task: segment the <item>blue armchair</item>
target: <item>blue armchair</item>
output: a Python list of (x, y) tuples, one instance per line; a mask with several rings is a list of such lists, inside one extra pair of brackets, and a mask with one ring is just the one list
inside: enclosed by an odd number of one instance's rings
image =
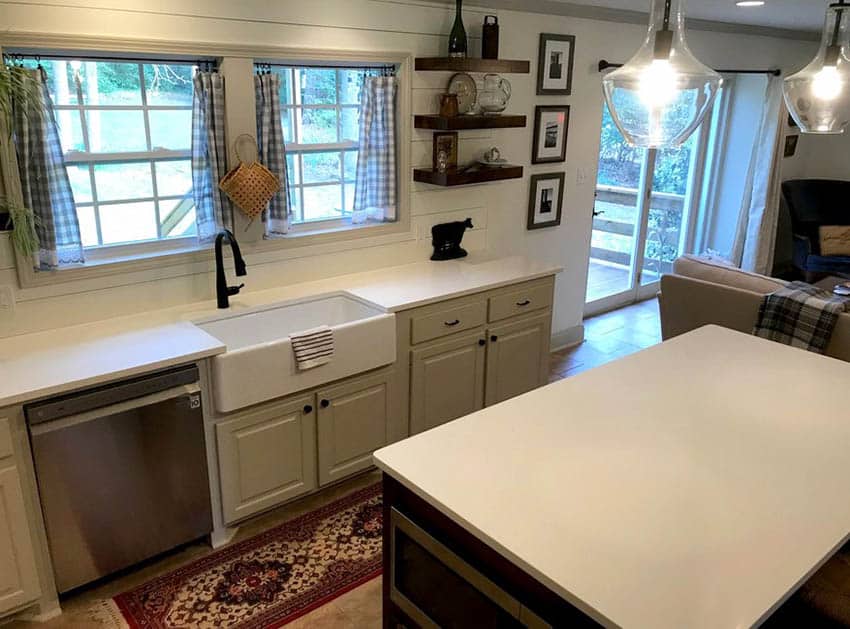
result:
[(800, 179), (787, 181), (782, 184), (783, 199), (790, 213), (793, 236), (793, 258), (794, 266), (805, 274), (806, 281), (815, 282), (829, 275), (850, 278), (850, 256), (821, 256), (819, 228), (824, 225), (850, 225), (850, 181), (818, 179)]

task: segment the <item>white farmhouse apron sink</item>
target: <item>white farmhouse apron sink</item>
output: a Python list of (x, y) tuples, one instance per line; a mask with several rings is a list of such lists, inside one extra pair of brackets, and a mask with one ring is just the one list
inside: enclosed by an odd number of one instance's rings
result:
[[(212, 370), (212, 395), (217, 411), (225, 413), (377, 368), (395, 362), (396, 348), (395, 316), (346, 294), (338, 293), (234, 313), (198, 322), (198, 326), (227, 346), (226, 352), (211, 359)], [(290, 335), (322, 325), (330, 326), (333, 331), (335, 350), (331, 363), (303, 371), (298, 371), (291, 345)]]

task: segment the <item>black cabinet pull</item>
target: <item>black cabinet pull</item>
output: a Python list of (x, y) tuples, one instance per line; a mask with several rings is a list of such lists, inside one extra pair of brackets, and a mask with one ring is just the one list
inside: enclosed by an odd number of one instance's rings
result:
[(531, 300), (527, 299), (526, 300), (519, 302), (515, 303), (518, 307), (522, 307), (527, 306), (531, 304)]
[(485, 339), (481, 339), (478, 341), (478, 345), (480, 346), (484, 346), (486, 345), (486, 341)]
[(490, 340), (491, 342), (495, 342), (498, 340), (498, 336), (496, 335), (491, 335)]
[(326, 399), (322, 399), (324, 400), (321, 400), (320, 404), (322, 408), (326, 408), (330, 405), (330, 401)]
[(447, 321), (443, 324), (449, 327), (453, 327), (458, 325), (462, 322), (458, 319), (456, 319), (452, 321)]
[(313, 412), (313, 408), (312, 406), (308, 404), (309, 405), (305, 405), (303, 409), (304, 414), (309, 414)]

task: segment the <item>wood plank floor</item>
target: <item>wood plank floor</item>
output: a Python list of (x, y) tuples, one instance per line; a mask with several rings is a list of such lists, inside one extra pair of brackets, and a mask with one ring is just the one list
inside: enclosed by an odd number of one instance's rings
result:
[[(657, 301), (655, 299), (585, 320), (585, 342), (575, 347), (553, 352), (551, 360), (550, 378), (551, 382), (580, 373), (661, 342), (660, 324)], [(212, 550), (204, 544), (195, 544), (125, 575), (107, 581), (73, 596), (63, 602), (63, 615), (45, 624), (16, 621), (3, 625), (3, 629), (44, 629), (123, 628), (127, 626), (108, 602), (111, 597), (208, 554)], [(378, 578), (342, 596), (288, 625), (293, 628), (364, 629), (381, 627), (381, 582)], [(374, 482), (381, 476), (376, 472), (370, 472), (254, 519), (240, 529), (235, 542), (247, 539), (292, 518), (315, 509), (344, 495)]]

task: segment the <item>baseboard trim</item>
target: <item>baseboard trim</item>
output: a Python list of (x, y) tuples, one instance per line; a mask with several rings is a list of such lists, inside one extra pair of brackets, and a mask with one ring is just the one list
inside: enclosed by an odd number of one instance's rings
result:
[(584, 325), (580, 324), (562, 331), (557, 332), (552, 335), (550, 344), (552, 351), (556, 351), (581, 344), (584, 339)]

